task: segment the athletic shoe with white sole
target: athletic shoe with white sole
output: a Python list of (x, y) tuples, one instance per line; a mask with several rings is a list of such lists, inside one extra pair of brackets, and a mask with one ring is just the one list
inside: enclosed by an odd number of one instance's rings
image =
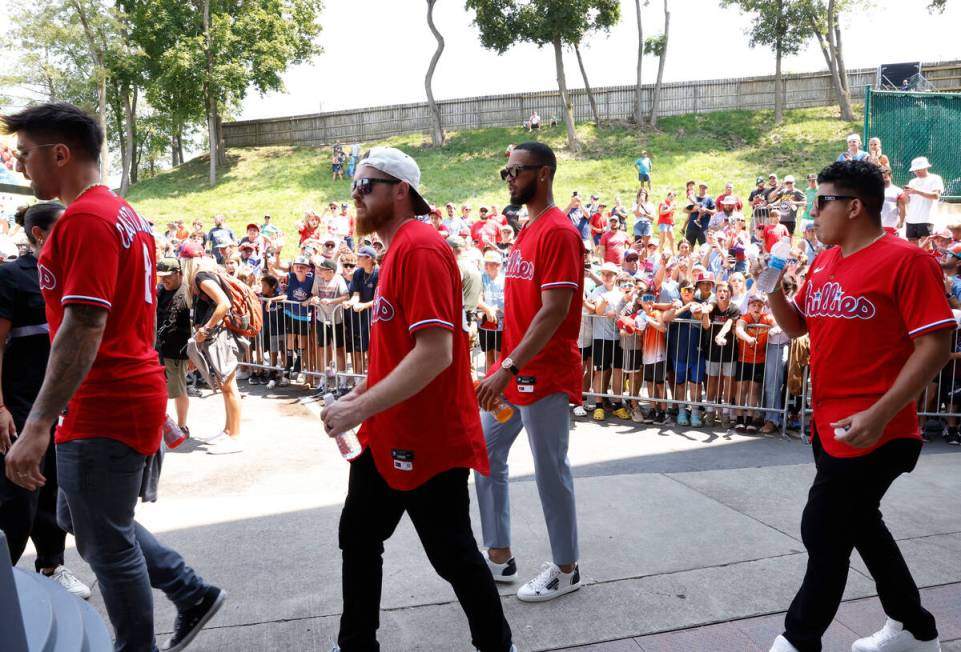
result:
[(574, 407), (573, 412), (574, 417), (586, 417), (587, 413), (586, 409), (581, 405)]
[(927, 641), (919, 641), (908, 631), (903, 628), (903, 624), (888, 617), (883, 628), (869, 637), (859, 639), (852, 644), (851, 652), (941, 652), (941, 647), (937, 638)]
[(90, 599), (91, 593), (90, 588), (80, 580), (68, 569), (65, 566), (61, 565), (55, 568), (52, 574), (40, 573), (45, 577), (47, 577), (59, 585), (68, 592), (73, 595), (84, 600)]
[(491, 560), (486, 551), (483, 555), (495, 582), (508, 583), (513, 582), (517, 577), (516, 560), (512, 556), (506, 563), (497, 563)]
[(577, 567), (570, 573), (565, 573), (555, 564), (551, 562), (545, 562), (542, 566), (540, 573), (520, 588), (517, 593), (517, 599), (526, 602), (538, 602), (551, 600), (576, 590), (580, 588), (580, 575)]
[(799, 652), (799, 650), (790, 643), (783, 635), (779, 635), (775, 640), (769, 652)]
[(178, 612), (175, 622), (173, 634), (159, 649), (165, 652), (179, 652), (185, 649), (222, 606), (227, 596), (226, 592), (214, 586), (209, 586), (200, 601), (186, 611)]
[(238, 442), (236, 437), (233, 437), (222, 432), (219, 436), (205, 443), (207, 447), (207, 454), (214, 455), (220, 455), (238, 453), (243, 451), (243, 446)]

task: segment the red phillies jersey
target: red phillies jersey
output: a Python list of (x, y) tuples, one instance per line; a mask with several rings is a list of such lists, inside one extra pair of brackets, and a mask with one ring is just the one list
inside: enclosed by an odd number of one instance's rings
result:
[(487, 452), (471, 375), (465, 317), (462, 306), (461, 275), (451, 249), (431, 226), (411, 220), (401, 226), (390, 243), (380, 274), (373, 307), (367, 382), (370, 389), (394, 370), (413, 348), (417, 331), (428, 328), (442, 328), (453, 332), (453, 362), (415, 396), (365, 420), (358, 433), (361, 444), (370, 447), (377, 468), (390, 487), (400, 490), (412, 490), (439, 473), (452, 468), (473, 468), (486, 475), (489, 471)]
[(86, 438), (104, 437), (117, 440), (147, 456), (158, 450), (167, 401), (164, 374), (154, 347), (156, 306), (155, 246), (149, 223), (138, 216), (128, 204), (105, 187), (97, 186), (86, 191), (69, 206), (52, 231), (39, 257), (38, 270), (52, 340), (64, 319), (64, 307), (75, 303), (94, 306), (109, 310), (105, 331), (92, 368), (70, 401), (56, 439), (57, 443)]
[(863, 455), (895, 438), (920, 438), (914, 400), (892, 419), (880, 440), (872, 449), (854, 448), (835, 439), (831, 423), (867, 409), (889, 390), (914, 348), (912, 339), (939, 329), (955, 327), (955, 321), (944, 294), (943, 275), (937, 263), (921, 249), (905, 240), (887, 234), (877, 242), (847, 257), (843, 256), (838, 246), (825, 251), (816, 257), (807, 279), (793, 300), (804, 316), (811, 339), (811, 370), (815, 424), (825, 451), (836, 457), (854, 457)]
[(505, 309), (502, 354), (507, 357), (519, 344), (542, 305), (541, 292), (555, 288), (571, 289), (573, 294), (567, 316), (545, 347), (521, 369), (505, 390), (506, 398), (516, 405), (528, 405), (554, 393), (564, 392), (574, 404), (581, 404), (581, 388), (582, 364), (577, 342), (580, 327), (583, 295), (584, 247), (580, 234), (563, 212), (554, 206), (532, 223), (526, 224), (519, 233), (505, 265)]

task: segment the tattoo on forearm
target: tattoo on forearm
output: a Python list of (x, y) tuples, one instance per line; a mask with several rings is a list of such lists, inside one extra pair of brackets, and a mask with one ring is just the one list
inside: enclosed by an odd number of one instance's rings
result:
[(106, 324), (108, 312), (102, 308), (74, 303), (66, 308), (63, 322), (52, 344), (43, 384), (31, 410), (28, 420), (50, 425), (56, 420), (91, 368), (96, 357)]

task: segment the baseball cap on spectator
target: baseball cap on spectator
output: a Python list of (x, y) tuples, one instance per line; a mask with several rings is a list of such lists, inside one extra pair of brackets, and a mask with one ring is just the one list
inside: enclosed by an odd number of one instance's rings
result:
[(713, 285), (715, 281), (712, 273), (707, 271), (703, 271), (697, 274), (696, 280), (696, 284), (705, 283), (709, 283)]
[(813, 220), (810, 221), (806, 222), (804, 226), (804, 230), (812, 230), (817, 229)]
[(301, 255), (296, 257), (293, 261), (292, 265), (301, 265), (310, 266), (310, 259), (306, 256)]
[(445, 207), (449, 207), (453, 208), (456, 206), (452, 203), (454, 202), (447, 202), (445, 205)]
[(775, 173), (771, 173), (768, 175), (768, 179), (773, 178), (777, 179), (777, 175)]
[(482, 206), (477, 210), (481, 213), (485, 213), (489, 212), (489, 209), (487, 207), (483, 206)]
[(756, 185), (763, 183), (765, 180), (766, 179), (762, 176), (758, 176), (757, 178), (756, 176)]
[(414, 159), (398, 149), (390, 147), (375, 147), (370, 150), (369, 156), (362, 161), (362, 165), (367, 165), (404, 182), (408, 183), (412, 192), (413, 210), (416, 215), (424, 215), (429, 213), (430, 207), (419, 193), (419, 185), (421, 174), (419, 167)]
[(322, 259), (318, 266), (322, 270), (327, 270), (336, 272), (337, 268), (337, 264), (333, 261), (329, 259)]
[(246, 227), (247, 230), (254, 229), (260, 233), (260, 229), (259, 225), (253, 223), (249, 223)]
[(817, 179), (817, 174), (813, 173), (811, 173), (807, 175), (807, 180), (810, 181), (816, 181)]
[(157, 261), (157, 277), (164, 277), (172, 275), (172, 274), (181, 272), (181, 266), (178, 259), (169, 257), (165, 257)]
[(946, 253), (950, 254), (956, 258), (961, 259), (961, 243), (957, 243), (952, 245), (946, 249)]
[(599, 199), (599, 196), (595, 194), (592, 194), (591, 196), (591, 200), (595, 200)]
[(429, 213), (432, 217), (433, 216), (435, 215), (439, 217), (443, 215), (442, 214), (441, 210), (437, 207), (432, 207)]
[(204, 249), (201, 244), (193, 241), (188, 241), (182, 246), (179, 254), (181, 258), (196, 258), (204, 256)]
[(639, 258), (639, 254), (635, 251), (628, 251), (624, 256), (624, 261), (637, 261)]
[(603, 264), (600, 268), (600, 273), (612, 273), (616, 275), (622, 271), (620, 267), (614, 263), (608, 261)]
[(247, 242), (240, 244), (239, 250), (256, 250), (256, 246), (253, 243)]
[(452, 235), (446, 239), (447, 244), (453, 248), (458, 249), (462, 249), (466, 246), (466, 242), (462, 236), (456, 235)]
[(910, 170), (912, 173), (918, 170), (930, 168), (931, 164), (925, 156), (921, 156), (913, 159), (911, 163)]
[(708, 184), (705, 182), (702, 181), (697, 184), (699, 188), (708, 188)]
[(732, 206), (737, 204), (737, 199), (730, 194), (722, 199), (721, 204), (724, 205), (732, 205)]
[(342, 202), (340, 206), (342, 207), (340, 208), (348, 208), (348, 203), (344, 202)]
[(377, 259), (377, 252), (373, 247), (369, 246), (364, 246), (359, 249), (357, 253), (358, 257), (362, 256), (366, 256), (373, 259)]
[(767, 304), (767, 300), (764, 295), (755, 293), (748, 296), (748, 304), (752, 303), (759, 302), (763, 304)]
[(485, 252), (483, 256), (483, 263), (490, 263), (503, 264), (503, 256), (495, 250), (492, 249)]
[(945, 228), (939, 230), (934, 233), (934, 237), (944, 239), (951, 240), (952, 236), (951, 231)]
[(225, 248), (237, 245), (234, 241), (230, 240), (216, 244), (216, 248)]
[(794, 183), (795, 179), (793, 175), (788, 175), (784, 177), (783, 181), (786, 183)]

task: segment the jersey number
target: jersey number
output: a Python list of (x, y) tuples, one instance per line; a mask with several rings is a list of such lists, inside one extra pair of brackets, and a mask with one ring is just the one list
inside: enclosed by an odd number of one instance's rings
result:
[(145, 272), (144, 271), (145, 285), (145, 302), (148, 304), (153, 304), (152, 289), (153, 266), (150, 258), (149, 251), (146, 244), (143, 244), (143, 249)]

